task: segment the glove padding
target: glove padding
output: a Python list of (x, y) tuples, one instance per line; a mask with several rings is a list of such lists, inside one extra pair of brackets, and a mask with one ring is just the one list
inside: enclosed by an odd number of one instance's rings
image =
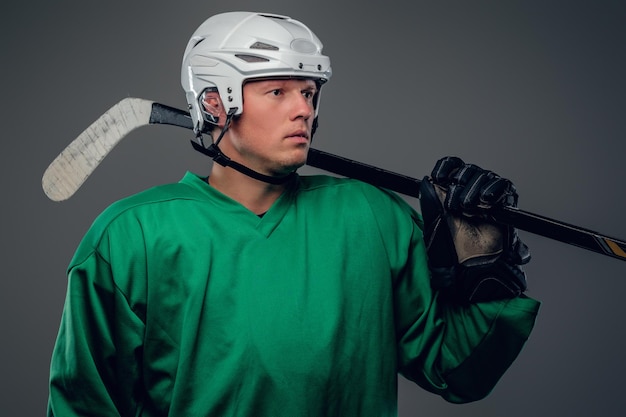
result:
[(425, 225), (424, 234), (428, 256), (432, 287), (450, 301), (460, 303), (471, 303), (517, 297), (527, 289), (526, 276), (520, 265), (530, 262), (530, 254), (527, 246), (520, 240), (516, 229), (511, 226), (496, 223), (489, 214), (489, 209), (504, 206), (517, 206), (518, 196), (515, 186), (508, 180), (472, 164), (466, 164), (458, 157), (445, 157), (438, 161), (431, 174), (431, 178), (425, 177), (420, 186), (420, 203)]

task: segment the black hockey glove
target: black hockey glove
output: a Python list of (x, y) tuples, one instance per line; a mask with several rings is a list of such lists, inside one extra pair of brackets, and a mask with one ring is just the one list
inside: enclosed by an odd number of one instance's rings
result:
[(511, 226), (496, 223), (488, 213), (490, 207), (517, 206), (518, 194), (512, 182), (473, 164), (466, 164), (458, 157), (444, 157), (436, 163), (430, 178), (425, 177), (420, 186), (420, 203), (425, 225), (424, 235), (426, 244), (432, 287), (451, 302), (470, 303), (517, 297), (527, 289), (526, 275), (520, 266), (530, 261), (529, 249), (519, 238), (516, 229)]

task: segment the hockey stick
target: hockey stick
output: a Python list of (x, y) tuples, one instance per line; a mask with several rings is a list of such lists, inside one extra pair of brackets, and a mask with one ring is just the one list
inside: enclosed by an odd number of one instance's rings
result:
[[(73, 195), (109, 152), (127, 135), (136, 128), (151, 124), (164, 124), (193, 129), (191, 116), (185, 111), (147, 100), (136, 98), (125, 98), (112, 107), (93, 123), (63, 150), (45, 171), (42, 180), (42, 187), (47, 196), (54, 201), (66, 200)], [(507, 207), (490, 212), (496, 221), (542, 236), (586, 249), (601, 254), (626, 261), (626, 241), (616, 239), (593, 231), (512, 207)], [(419, 179), (414, 178), (321, 151), (311, 148), (309, 152), (307, 165), (340, 175), (357, 179), (412, 197), (419, 197)], [(191, 141), (195, 148), (200, 151), (204, 149), (200, 144)]]

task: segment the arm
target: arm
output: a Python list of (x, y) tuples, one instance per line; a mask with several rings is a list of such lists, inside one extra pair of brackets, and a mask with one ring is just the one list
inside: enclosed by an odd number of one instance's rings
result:
[(51, 359), (48, 416), (123, 416), (136, 414), (138, 385), (140, 380), (140, 361), (143, 323), (130, 307), (125, 296), (115, 284), (110, 264), (100, 252), (90, 249), (85, 256), (85, 241), (76, 253), (75, 260), (68, 273), (68, 288), (59, 331)]
[[(488, 395), (519, 354), (528, 338), (534, 324), (539, 305), (537, 301), (525, 297), (464, 305), (452, 305), (443, 303), (435, 296), (431, 309), (417, 320), (404, 328), (399, 335), (398, 352), (399, 372), (409, 380), (453, 403), (464, 403), (480, 400)], [(416, 313), (414, 311), (405, 311), (407, 317)], [(411, 309), (410, 304), (405, 304), (404, 309)]]
[[(510, 226), (496, 224), (485, 214), (489, 208), (504, 205), (516, 205), (518, 197), (514, 185), (508, 180), (452, 156), (438, 161), (430, 177), (421, 182), (420, 199), (424, 224), (424, 248), (420, 256), (426, 256), (430, 277), (430, 288), (422, 290), (430, 296), (422, 301), (429, 305), (417, 323), (425, 321), (432, 324), (419, 330), (413, 324), (405, 327), (401, 340), (402, 372), (426, 388), (441, 395), (450, 402), (465, 402), (480, 399), (487, 395), (520, 352), (532, 329), (540, 303), (523, 295), (527, 287), (525, 274), (522, 268), (530, 259), (528, 248), (520, 240), (515, 229)], [(433, 352), (422, 361), (414, 354), (421, 351)], [(418, 278), (408, 275), (409, 282)]]
[(398, 347), (398, 370), (405, 377), (450, 402), (461, 403), (479, 400), (487, 396), (521, 351), (533, 327), (539, 305), (537, 301), (524, 296), (476, 303), (451, 303), (438, 291), (432, 291), (426, 257), (426, 251), (420, 228), (420, 220), (416, 219), (411, 240), (408, 260), (398, 276), (394, 290)]

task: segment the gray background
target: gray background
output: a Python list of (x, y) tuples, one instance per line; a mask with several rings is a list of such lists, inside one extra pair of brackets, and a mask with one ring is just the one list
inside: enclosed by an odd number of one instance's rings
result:
[[(53, 158), (77, 135), (115, 102), (132, 95), (183, 108), (185, 104), (179, 80), (180, 56), (191, 33), (208, 15), (232, 9), (282, 13), (306, 22), (323, 41), (335, 74), (324, 90), (315, 147), (416, 177), (426, 175), (440, 156), (456, 155), (513, 179), (521, 194), (521, 208), (618, 237), (626, 237), (624, 179), (626, 84), (626, 3), (622, 1), (335, 1), (296, 2), (292, 0), (256, 1), (40, 1), (2, 3), (2, 48), (2, 152), (1, 172), (2, 206), (0, 316), (2, 330), (0, 412), (3, 416), (37, 416), (45, 413), (49, 359), (59, 322), (66, 285), (64, 271), (78, 242), (96, 215), (114, 200), (159, 183), (177, 181), (187, 169), (206, 174), (210, 161), (190, 148), (188, 131), (166, 126), (149, 126), (133, 133), (113, 151), (73, 198), (58, 204), (47, 199), (40, 188), (41, 175)], [(524, 351), (488, 398), (469, 405), (452, 405), (400, 379), (400, 416), (616, 416), (626, 407), (625, 383), (626, 263), (524, 232), (522, 236), (532, 250), (529, 294), (544, 302), (536, 327)]]

